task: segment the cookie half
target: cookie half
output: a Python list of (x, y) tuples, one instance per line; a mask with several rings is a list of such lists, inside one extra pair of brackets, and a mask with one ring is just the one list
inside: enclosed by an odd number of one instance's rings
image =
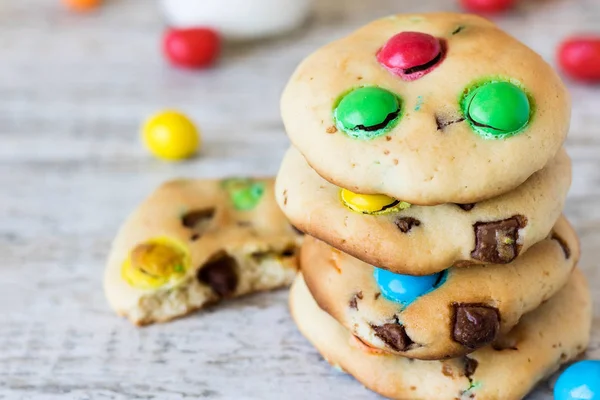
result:
[(577, 236), (566, 220), (562, 218), (555, 227), (551, 237), (537, 244), (511, 264), (450, 268), (442, 273), (418, 277), (395, 274), (372, 267), (313, 238), (307, 237), (301, 251), (301, 268), (307, 285), (319, 306), (370, 347), (412, 358), (423, 359), (442, 359), (464, 355), (493, 342), (513, 328), (523, 315), (535, 309), (564, 286), (579, 258), (580, 251)]
[(552, 298), (533, 312), (524, 316), (518, 326), (503, 339), (504, 345), (484, 347), (464, 357), (440, 361), (423, 361), (375, 351), (363, 344), (341, 325), (318, 307), (300, 274), (293, 285), (290, 295), (290, 306), (293, 318), (301, 332), (331, 365), (352, 375), (366, 387), (388, 398), (395, 399), (434, 399), (438, 400), (473, 399), (521, 399), (541, 380), (584, 351), (589, 341), (591, 322), (591, 299), (585, 278), (579, 270), (575, 270), (566, 286)]
[(296, 149), (290, 148), (285, 156), (275, 184), (277, 200), (284, 213), (297, 228), (368, 263), (400, 273), (416, 275), (432, 274), (446, 269), (451, 265), (488, 264), (508, 263), (539, 241), (547, 237), (563, 208), (571, 180), (571, 162), (563, 148), (544, 169), (533, 175), (516, 189), (500, 196), (474, 204), (446, 204), (434, 206), (415, 206), (390, 198), (356, 195), (348, 197), (348, 192), (326, 181), (315, 172)]
[(275, 203), (272, 179), (235, 178), (223, 180), (177, 180), (163, 184), (128, 217), (113, 243), (104, 277), (105, 295), (115, 311), (137, 325), (163, 322), (182, 316), (207, 304), (257, 291), (269, 290), (290, 284), (297, 270), (297, 249), (302, 237), (288, 222)]
[(570, 120), (570, 100), (567, 90), (554, 70), (536, 53), (489, 21), (476, 16), (450, 13), (392, 15), (371, 23), (344, 38), (322, 47), (302, 62), (289, 81), (281, 100), (282, 117), (290, 139), (319, 174), (335, 185), (366, 194), (382, 194), (414, 204), (473, 203), (497, 196), (516, 188), (535, 172), (543, 168), (558, 152), (566, 136)]

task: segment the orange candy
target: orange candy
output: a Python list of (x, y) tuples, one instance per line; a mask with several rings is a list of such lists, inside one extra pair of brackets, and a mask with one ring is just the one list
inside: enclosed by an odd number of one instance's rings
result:
[(62, 3), (68, 8), (74, 11), (79, 12), (87, 12), (97, 8), (101, 4), (102, 0), (62, 0)]

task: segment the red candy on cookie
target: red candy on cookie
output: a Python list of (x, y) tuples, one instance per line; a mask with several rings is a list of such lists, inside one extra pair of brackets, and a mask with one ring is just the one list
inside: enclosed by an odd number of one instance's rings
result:
[(202, 68), (210, 66), (215, 62), (219, 55), (221, 42), (219, 35), (214, 30), (207, 28), (191, 28), (187, 29), (170, 29), (165, 32), (163, 40), (163, 51), (165, 56), (173, 65), (186, 68)]
[(460, 2), (462, 7), (467, 10), (471, 12), (488, 14), (489, 13), (496, 13), (508, 10), (510, 8), (514, 5), (515, 0), (461, 0)]
[(588, 82), (600, 82), (600, 36), (581, 36), (568, 39), (562, 43), (559, 47), (557, 55), (559, 65), (566, 74), (575, 79)]
[(388, 41), (378, 53), (377, 58), (380, 64), (394, 74), (400, 76), (403, 80), (410, 81), (417, 79), (430, 72), (439, 64), (443, 56), (443, 49), (440, 40), (428, 34), (417, 32), (401, 32), (388, 40)]

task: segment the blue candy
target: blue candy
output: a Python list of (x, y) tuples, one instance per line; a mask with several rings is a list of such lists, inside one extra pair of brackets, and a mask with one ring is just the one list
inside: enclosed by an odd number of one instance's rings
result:
[(554, 390), (554, 400), (600, 400), (600, 361), (596, 360), (584, 360), (573, 364), (566, 369), (560, 376), (555, 385)]
[(415, 276), (398, 274), (382, 269), (374, 267), (374, 277), (380, 289), (383, 296), (387, 299), (401, 304), (407, 306), (419, 297), (429, 292), (442, 284), (445, 276), (445, 272), (424, 276)]

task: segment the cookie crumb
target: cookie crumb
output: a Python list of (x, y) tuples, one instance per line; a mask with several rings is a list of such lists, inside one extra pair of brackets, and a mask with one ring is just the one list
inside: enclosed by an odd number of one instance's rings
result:
[(327, 133), (329, 134), (333, 134), (337, 132), (338, 130), (336, 126), (329, 126), (326, 130)]

